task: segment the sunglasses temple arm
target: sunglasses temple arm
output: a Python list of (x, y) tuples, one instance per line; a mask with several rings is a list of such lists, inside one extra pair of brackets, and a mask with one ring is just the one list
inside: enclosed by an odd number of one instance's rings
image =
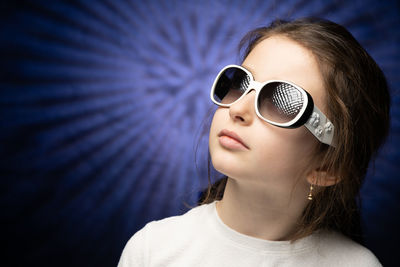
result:
[(335, 147), (334, 136), (335, 129), (334, 126), (324, 114), (314, 105), (313, 111), (311, 115), (305, 124), (304, 124), (307, 129), (321, 142), (329, 145)]

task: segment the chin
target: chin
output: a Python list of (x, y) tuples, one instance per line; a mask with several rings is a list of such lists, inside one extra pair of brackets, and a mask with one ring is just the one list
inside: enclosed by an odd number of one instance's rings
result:
[(245, 164), (243, 161), (239, 162), (233, 158), (229, 159), (228, 157), (220, 155), (217, 153), (218, 154), (211, 157), (211, 161), (215, 169), (222, 174), (227, 176), (231, 178), (250, 177), (251, 176), (249, 173), (245, 172)]
[(232, 176), (232, 170), (234, 173), (232, 166), (232, 161), (228, 159), (219, 153), (210, 153), (211, 155), (211, 161), (214, 168), (219, 172), (227, 176)]

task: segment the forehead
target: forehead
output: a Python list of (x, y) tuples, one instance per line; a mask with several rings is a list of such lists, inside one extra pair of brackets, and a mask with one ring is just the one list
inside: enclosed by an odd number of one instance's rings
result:
[(290, 81), (300, 86), (310, 93), (317, 105), (322, 108), (324, 107), (324, 100), (325, 93), (322, 76), (319, 69), (318, 64), (314, 56), (310, 51), (291, 39), (283, 36), (274, 36), (263, 40), (255, 46), (246, 58), (242, 65), (250, 71), (253, 75), (255, 80), (261, 82), (274, 79)]

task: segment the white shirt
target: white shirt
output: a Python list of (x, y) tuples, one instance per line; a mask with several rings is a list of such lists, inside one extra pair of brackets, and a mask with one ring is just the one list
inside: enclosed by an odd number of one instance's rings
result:
[(188, 267), (199, 266), (203, 267), (214, 266), (227, 266), (231, 267), (240, 266), (293, 266), (297, 267), (306, 266), (330, 266), (373, 267), (381, 265), (375, 256), (366, 248), (338, 233), (321, 231), (292, 243), (288, 241), (270, 241), (256, 238), (242, 234), (226, 226), (219, 218), (215, 203), (199, 206), (180, 216), (171, 217), (158, 221), (150, 222), (130, 239), (123, 250), (118, 267), (143, 266), (180, 266)]

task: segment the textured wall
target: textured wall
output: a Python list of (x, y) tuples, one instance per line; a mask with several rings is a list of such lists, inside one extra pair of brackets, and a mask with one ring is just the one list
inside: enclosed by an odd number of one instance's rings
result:
[(148, 221), (182, 213), (186, 210), (184, 203), (194, 204), (199, 192), (206, 184), (207, 130), (206, 114), (212, 107), (209, 97), (209, 89), (219, 69), (228, 63), (238, 63), (237, 46), (240, 37), (254, 27), (268, 24), (273, 18), (294, 18), (313, 15), (326, 18), (345, 25), (370, 53), (386, 73), (393, 95), (391, 136), (370, 171), (363, 189), (363, 220), (368, 245), (387, 266), (394, 264), (395, 242), (400, 238), (399, 195), (400, 191), (399, 170), (400, 115), (399, 104), (400, 74), (399, 31), (399, 8), (395, 1), (295, 1), (222, 1), (110, 1), (10, 1), (1, 4), (0, 45), (0, 137), (1, 211), (2, 237), (7, 245), (5, 252), (15, 265), (23, 265), (29, 262), (44, 265), (56, 262), (66, 266), (115, 266), (127, 239)]

